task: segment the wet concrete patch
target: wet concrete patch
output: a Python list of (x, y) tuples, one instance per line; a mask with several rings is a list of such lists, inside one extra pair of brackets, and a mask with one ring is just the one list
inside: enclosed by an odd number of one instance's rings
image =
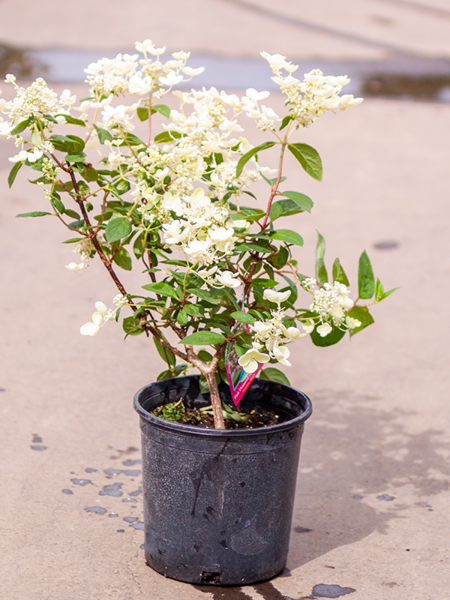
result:
[(138, 521), (139, 520), (138, 517), (134, 517), (128, 516), (127, 517), (123, 517), (123, 520), (128, 523), (134, 523)]
[(313, 597), (330, 598), (337, 598), (349, 594), (353, 593), (357, 590), (347, 587), (343, 587), (334, 584), (332, 585), (323, 584), (319, 584), (313, 587), (312, 593)]
[(120, 488), (122, 487), (123, 483), (116, 482), (118, 483), (107, 485), (106, 484), (100, 492), (98, 494), (103, 496), (106, 495), (117, 497), (119, 497), (123, 495), (123, 493)]
[(294, 532), (299, 533), (307, 533), (312, 531), (312, 529), (307, 528), (299, 526), (295, 526), (297, 527), (294, 527)]
[(82, 479), (74, 478), (70, 481), (75, 485), (84, 486), (92, 483), (92, 481), (87, 479)]
[(386, 501), (391, 501), (395, 500), (395, 497), (391, 496), (387, 494), (383, 494), (378, 496), (377, 495), (377, 500)]
[(43, 443), (43, 439), (37, 434), (33, 434), (32, 444), (41, 444)]
[(110, 518), (118, 518), (119, 515), (114, 513), (111, 513), (107, 516)]
[(62, 489), (62, 493), (70, 495), (73, 494), (73, 491), (69, 489)]
[(104, 472), (107, 476), (117, 476), (122, 474), (128, 476), (132, 477), (136, 477), (140, 475), (141, 474), (141, 470), (136, 470), (124, 469), (126, 470), (116, 469), (111, 468), (109, 469), (105, 469)]
[(85, 472), (89, 473), (93, 473), (97, 472), (97, 469), (91, 468), (89, 468), (89, 467), (85, 469)]
[(127, 503), (137, 503), (137, 500), (136, 499), (127, 497), (128, 498), (123, 499), (122, 502)]
[(129, 493), (129, 496), (134, 497), (139, 496), (143, 491), (142, 487), (139, 487), (139, 489)]
[(126, 460), (122, 462), (123, 465), (127, 467), (134, 466), (138, 464), (142, 464), (142, 460), (141, 459), (138, 459), (134, 460)]
[(47, 449), (47, 446), (41, 445), (32, 445), (29, 447), (33, 450), (38, 451), (43, 451)]
[(264, 600), (288, 600), (288, 598), (280, 593), (274, 586), (271, 582), (266, 582), (262, 583), (253, 585), (254, 589), (261, 595)]
[(87, 512), (91, 512), (96, 514), (103, 515), (107, 512), (107, 509), (102, 507), (96, 506), (92, 506), (94, 507), (87, 507), (83, 509)]
[(128, 525), (131, 527), (137, 530), (144, 530), (144, 523), (142, 522), (138, 522)]
[(379, 241), (374, 243), (373, 245), (375, 249), (390, 250), (395, 249), (399, 247), (399, 242), (395, 240), (381, 240)]

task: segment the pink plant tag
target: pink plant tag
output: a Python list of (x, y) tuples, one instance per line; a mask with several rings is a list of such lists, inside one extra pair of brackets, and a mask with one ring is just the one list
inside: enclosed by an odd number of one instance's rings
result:
[[(225, 365), (230, 386), (231, 394), (235, 406), (237, 406), (254, 379), (255, 379), (261, 370), (263, 365), (261, 363), (258, 368), (254, 373), (248, 374), (244, 370), (239, 364), (239, 357), (236, 351), (234, 342), (232, 342), (227, 345), (225, 353)], [(249, 329), (245, 326), (244, 326), (245, 330)]]

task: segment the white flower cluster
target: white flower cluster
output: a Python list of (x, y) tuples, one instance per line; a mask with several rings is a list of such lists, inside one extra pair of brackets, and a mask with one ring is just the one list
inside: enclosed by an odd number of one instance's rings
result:
[[(163, 207), (176, 213), (177, 218), (163, 224), (165, 242), (182, 250), (191, 262), (204, 266), (214, 265), (224, 256), (231, 254), (237, 237), (235, 236), (233, 227), (227, 225), (229, 213), (226, 203), (219, 201), (214, 202), (207, 196), (202, 188), (198, 188), (189, 196), (181, 197), (175, 197), (171, 194), (166, 194), (162, 201)], [(209, 277), (212, 273), (204, 276)]]
[(71, 262), (65, 267), (69, 270), (75, 272), (80, 271), (88, 267), (90, 258), (94, 255), (95, 249), (92, 240), (87, 237), (81, 240), (74, 245), (73, 252), (79, 254), (82, 261), (79, 263)]
[[(8, 102), (2, 101), (0, 104), (0, 111), (8, 116), (9, 123), (2, 121), (0, 125), (0, 134), (3, 135), (9, 134), (13, 127), (22, 121), (30, 118), (31, 116), (40, 117), (47, 114), (52, 116), (57, 115), (68, 114), (72, 105), (76, 102), (76, 96), (73, 96), (69, 90), (64, 90), (58, 100), (58, 96), (52, 89), (48, 88), (47, 84), (43, 78), (39, 78), (35, 81), (27, 88), (19, 87), (15, 82), (15, 77), (8, 74), (4, 82), (13, 84), (16, 89), (16, 96), (12, 101)], [(63, 116), (60, 116), (55, 119), (61, 123), (65, 121)], [(47, 128), (51, 129), (51, 122), (47, 120), (46, 124)]]
[[(147, 96), (154, 92), (156, 97), (160, 97), (168, 91), (163, 88), (168, 88), (203, 72), (204, 68), (193, 69), (185, 65), (191, 53), (181, 52), (172, 53), (172, 58), (164, 63), (160, 62), (160, 56), (165, 53), (166, 47), (156, 48), (152, 42), (148, 39), (143, 42), (136, 42), (135, 49), (145, 56), (139, 60), (139, 54), (119, 54), (113, 59), (103, 58), (95, 63), (91, 63), (85, 71), (87, 75), (86, 82), (90, 84), (91, 92), (97, 100), (113, 95), (128, 93), (139, 96)], [(155, 59), (150, 58), (149, 55), (155, 57)]]
[[(294, 339), (299, 339), (307, 335), (295, 327), (288, 327), (287, 329), (283, 323), (284, 311), (281, 307), (281, 303), (285, 302), (291, 295), (291, 291), (281, 292), (277, 292), (270, 289), (266, 289), (263, 295), (265, 299), (278, 305), (278, 309), (271, 312), (272, 318), (265, 321), (256, 321), (250, 328), (254, 335), (251, 349), (247, 351), (244, 355), (240, 357), (239, 363), (247, 373), (252, 373), (256, 371), (261, 363), (267, 363), (270, 359), (275, 360), (285, 366), (292, 366), (288, 360), (290, 353), (289, 349), (285, 346), (280, 346)], [(265, 348), (268, 354), (261, 352)]]
[[(351, 81), (347, 76), (324, 76), (321, 70), (316, 69), (305, 75), (302, 82), (291, 74), (299, 68), (286, 60), (286, 57), (278, 54), (272, 55), (262, 51), (260, 55), (268, 61), (275, 76), (271, 78), (286, 96), (286, 102), (290, 107), (291, 113), (299, 125), (309, 126), (325, 112), (329, 110), (343, 110), (348, 107), (360, 104), (364, 100), (360, 98), (355, 98), (351, 94), (340, 96), (341, 89)], [(282, 74), (283, 69), (288, 75)]]
[[(349, 298), (350, 291), (347, 286), (336, 281), (332, 284), (326, 282), (322, 287), (317, 287), (317, 281), (313, 278), (309, 278), (302, 281), (303, 287), (314, 295), (314, 301), (310, 306), (310, 310), (317, 313), (321, 324), (316, 329), (320, 336), (324, 337), (332, 331), (332, 324), (337, 327), (343, 329), (355, 329), (361, 325), (360, 321), (347, 315), (347, 312), (353, 308), (354, 304), (353, 300)], [(312, 320), (308, 324), (304, 325), (304, 329), (309, 333), (314, 329), (316, 323)]]
[(126, 296), (119, 294), (114, 297), (113, 302), (117, 307), (114, 309), (108, 309), (104, 303), (100, 301), (95, 303), (95, 311), (92, 316), (92, 322), (85, 323), (80, 329), (80, 333), (83, 335), (95, 336), (107, 321), (114, 319), (118, 310), (123, 306), (128, 303)]

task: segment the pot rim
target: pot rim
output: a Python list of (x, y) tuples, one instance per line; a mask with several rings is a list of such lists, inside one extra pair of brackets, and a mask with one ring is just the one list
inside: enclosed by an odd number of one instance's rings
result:
[[(305, 401), (305, 408), (303, 412), (297, 416), (289, 420), (279, 424), (263, 427), (251, 429), (212, 429), (193, 426), (166, 420), (151, 414), (141, 406), (139, 399), (142, 393), (154, 384), (148, 384), (136, 392), (133, 403), (136, 411), (142, 419), (157, 427), (179, 433), (191, 435), (222, 437), (257, 436), (275, 434), (296, 428), (307, 420), (312, 415), (312, 404), (307, 395), (297, 389), (278, 382), (272, 382), (282, 387), (293, 391), (302, 396)], [(198, 374), (184, 377), (195, 378), (199, 378)], [(181, 378), (177, 377), (166, 380), (178, 380)]]

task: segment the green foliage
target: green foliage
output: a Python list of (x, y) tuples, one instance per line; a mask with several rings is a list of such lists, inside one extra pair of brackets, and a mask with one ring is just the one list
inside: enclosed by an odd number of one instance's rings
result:
[(272, 147), (275, 145), (275, 142), (269, 141), (259, 145), (253, 148), (242, 156), (238, 162), (236, 169), (236, 177), (239, 177), (242, 173), (243, 170), (246, 163), (259, 152)]
[(373, 271), (371, 263), (368, 256), (365, 250), (361, 255), (359, 260), (358, 275), (358, 294), (361, 299), (371, 299), (375, 292), (375, 280)]
[(273, 367), (267, 367), (260, 371), (259, 378), (273, 381), (289, 386), (291, 385), (289, 380), (283, 372)]
[(196, 346), (199, 345), (201, 346), (206, 345), (217, 345), (222, 343), (226, 341), (226, 339), (223, 335), (213, 332), (207, 330), (203, 330), (187, 336), (179, 342), (179, 344)]
[(163, 346), (159, 340), (155, 337), (153, 337), (153, 340), (158, 353), (161, 357), (170, 367), (174, 367), (176, 363), (176, 358), (171, 350)]
[(319, 181), (322, 180), (323, 171), (321, 158), (316, 150), (307, 144), (300, 143), (288, 144), (289, 150), (300, 163), (303, 168), (310, 176)]
[(130, 255), (126, 249), (122, 247), (115, 254), (113, 260), (119, 267), (125, 270), (132, 271), (132, 260)]
[(300, 246), (304, 245), (303, 244), (303, 238), (297, 233), (291, 230), (285, 229), (281, 229), (270, 233), (270, 238), (282, 241), (288, 244), (292, 244)]
[(9, 188), (11, 188), (15, 180), (17, 174), (21, 167), (22, 167), (23, 163), (22, 161), (19, 161), (14, 164), (8, 176), (8, 182)]
[(132, 229), (132, 225), (127, 217), (115, 217), (109, 221), (105, 229), (105, 236), (107, 241), (111, 243), (119, 241), (127, 236), (131, 233)]
[(340, 263), (339, 258), (336, 258), (333, 264), (332, 271), (332, 272), (333, 281), (336, 281), (347, 286), (351, 285), (350, 284), (348, 279), (343, 268)]
[(230, 316), (237, 321), (241, 323), (247, 324), (251, 324), (255, 323), (256, 319), (251, 315), (248, 313), (240, 311), (236, 311), (230, 314)]
[(173, 298), (178, 299), (176, 291), (173, 287), (166, 283), (162, 282), (155, 283), (147, 284), (141, 287), (146, 290), (151, 291), (161, 296)]
[(375, 303), (381, 302), (382, 300), (386, 298), (398, 289), (400, 288), (398, 287), (394, 288), (386, 292), (385, 292), (380, 280), (377, 278), (376, 282), (375, 291)]
[(328, 275), (325, 264), (324, 259), (326, 244), (325, 240), (321, 234), (317, 230), (318, 238), (316, 247), (315, 262), (315, 272), (317, 281), (323, 285), (323, 284), (328, 282)]
[(99, 126), (94, 125), (95, 130), (97, 133), (99, 141), (102, 145), (107, 141), (112, 141), (113, 139), (112, 135), (106, 129), (98, 127)]
[(44, 216), (51, 215), (51, 213), (43, 211), (33, 211), (35, 212), (24, 213), (16, 215), (16, 218), (37, 217), (41, 217)]
[(345, 336), (346, 330), (342, 330), (333, 325), (332, 326), (332, 330), (329, 334), (324, 337), (320, 336), (316, 329), (313, 330), (310, 335), (312, 341), (316, 346), (323, 347), (327, 347), (333, 345), (337, 343)]
[(313, 206), (313, 201), (309, 197), (304, 194), (298, 192), (290, 191), (286, 191), (284, 192), (280, 192), (280, 196), (281, 195), (291, 200), (301, 211), (305, 211), (310, 213)]
[(370, 325), (374, 323), (374, 320), (367, 307), (363, 306), (354, 306), (349, 313), (350, 317), (358, 320), (361, 322), (361, 326), (350, 331), (350, 337), (361, 331)]

